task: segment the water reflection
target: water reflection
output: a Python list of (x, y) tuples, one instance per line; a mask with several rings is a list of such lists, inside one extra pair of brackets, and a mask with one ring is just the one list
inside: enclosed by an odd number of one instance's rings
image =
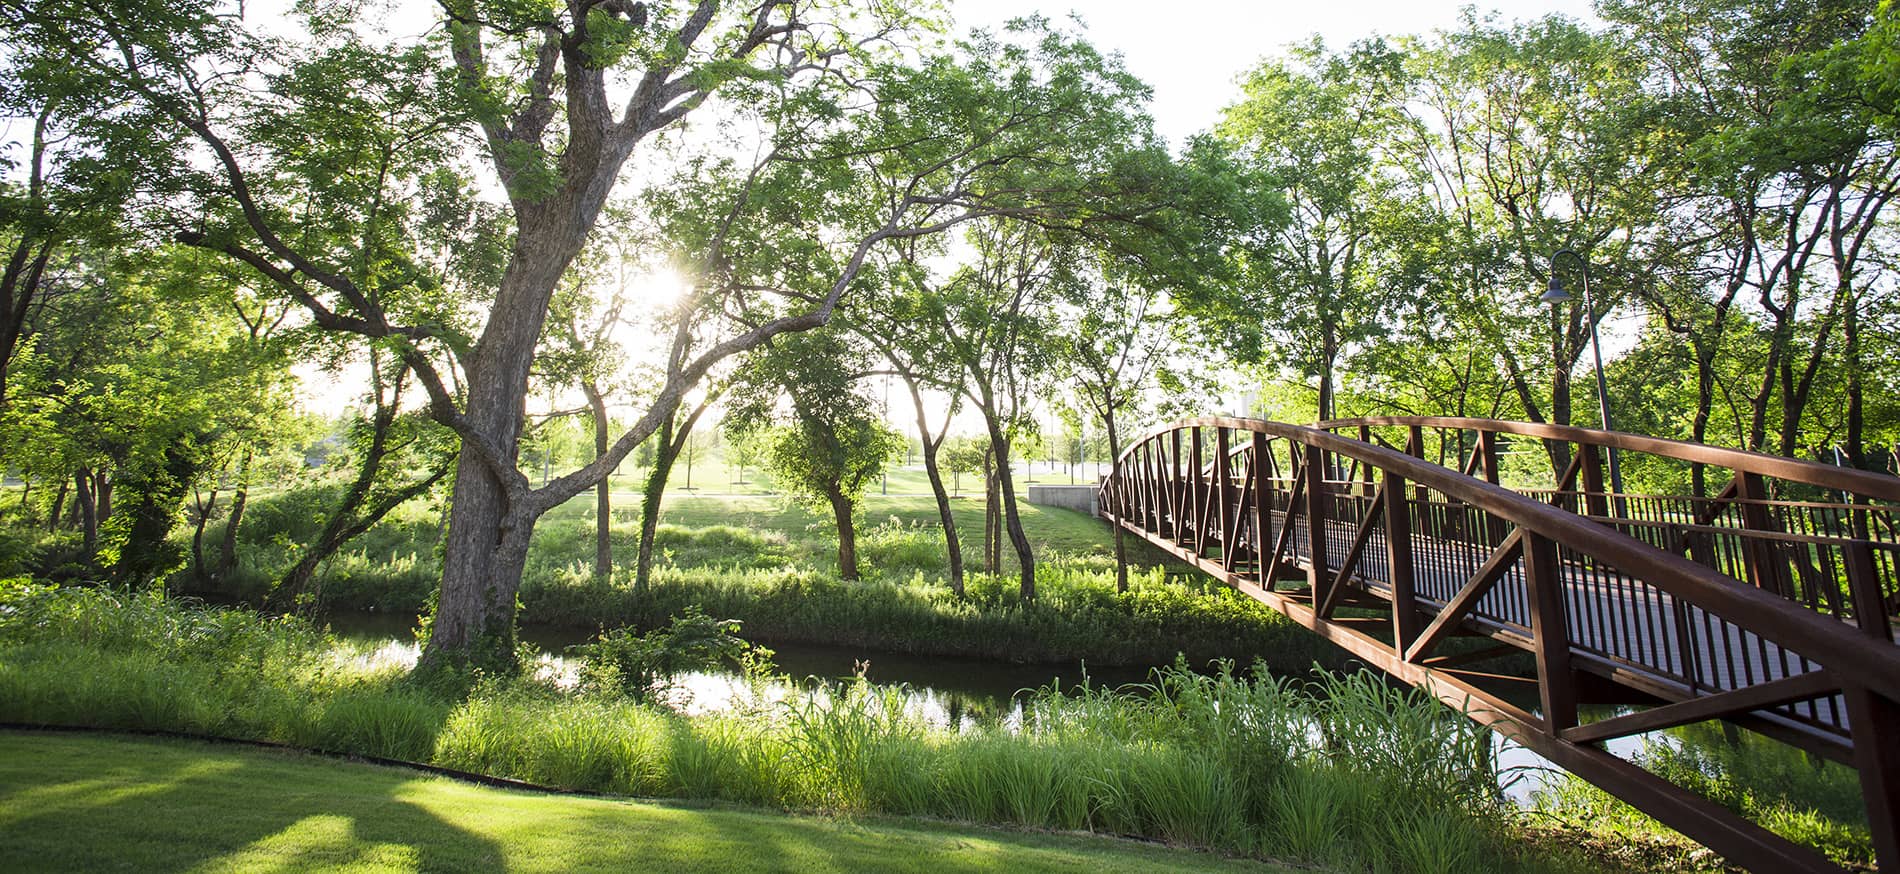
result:
[[(798, 679), (837, 680), (853, 678), (861, 670), (869, 681), (885, 686), (905, 685), (907, 711), (933, 726), (964, 731), (989, 724), (1019, 729), (1026, 693), (1050, 684), (1108, 686), (1144, 683), (1150, 679), (1149, 668), (1092, 669), (1080, 664), (1018, 665), (978, 660), (890, 653), (871, 653), (852, 647), (802, 644), (772, 645), (777, 672)], [(782, 682), (769, 682), (756, 691), (736, 669), (689, 673), (676, 677), (664, 703), (688, 715), (715, 713), (758, 704), (772, 705), (794, 691)], [(367, 650), (365, 667), (403, 669), (413, 666), (419, 654), (410, 620), (388, 615), (338, 615), (330, 618), (331, 630), (339, 637)], [(526, 628), (520, 638), (537, 650), (530, 670), (536, 678), (570, 689), (579, 681), (579, 663), (563, 655), (567, 647), (587, 642), (592, 635), (574, 630)]]

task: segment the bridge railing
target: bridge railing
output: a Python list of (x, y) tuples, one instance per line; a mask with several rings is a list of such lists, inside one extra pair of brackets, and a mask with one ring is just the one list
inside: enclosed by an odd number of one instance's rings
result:
[[(1438, 649), (1453, 634), (1476, 632), (1535, 655), (1539, 714), (1520, 711), (1501, 699), (1485, 698), (1500, 722), (1537, 728), (1549, 757), (1576, 754), (1578, 745), (1701, 719), (1730, 718), (1886, 775), (1869, 795), (1870, 806), (1900, 797), (1900, 661), (1890, 613), (1900, 563), (1880, 518), (1900, 502), (1900, 479), (1632, 435), (1482, 420), (1384, 419), (1326, 423), (1321, 429), (1231, 418), (1202, 418), (1164, 428), (1129, 447), (1101, 491), (1103, 514), (1337, 640), (1350, 640), (1384, 669), (1445, 693), (1444, 669), (1458, 662)], [(1714, 497), (1686, 499), (1611, 494), (1600, 475), (1606, 449), (1657, 454), (1731, 471), (1733, 487)], [(1568, 441), (1572, 460), (1554, 488), (1527, 495), (1503, 488), (1495, 448), (1502, 434)], [(1580, 726), (1577, 705), (1580, 670), (1678, 704)], [(1475, 431), (1473, 455), (1457, 468), (1423, 459), (1426, 427)], [(1844, 502), (1789, 500), (1770, 488), (1770, 480), (1848, 493)], [(1364, 619), (1336, 615), (1347, 604), (1390, 606), (1389, 627), (1367, 638)], [(1756, 835), (1728, 848), (1767, 853), (1775, 844)], [(1619, 764), (1584, 756), (1598, 771), (1618, 773)], [(1396, 446), (1379, 446), (1378, 428), (1401, 435)], [(1714, 846), (1737, 832), (1698, 833)], [(1639, 779), (1622, 794), (1658, 791)]]
[[(1883, 619), (1890, 630), (1900, 612), (1900, 478), (1763, 454), (1617, 432), (1497, 420), (1433, 417), (1393, 417), (1331, 421), (1319, 427), (1390, 445), (1388, 436), (1417, 458), (1433, 451), (1465, 472), (1497, 484), (1501, 479), (1500, 448), (1507, 439), (1532, 440), (1541, 455), (1569, 462), (1552, 487), (1519, 490), (1606, 523), (1657, 548), (1680, 554), (1739, 582), (1783, 597), (1842, 621), (1861, 624), (1863, 608), (1869, 625)], [(1657, 462), (1692, 471), (1707, 493), (1700, 495), (1617, 494), (1606, 486), (1603, 464), (1611, 451), (1621, 452), (1625, 463)]]

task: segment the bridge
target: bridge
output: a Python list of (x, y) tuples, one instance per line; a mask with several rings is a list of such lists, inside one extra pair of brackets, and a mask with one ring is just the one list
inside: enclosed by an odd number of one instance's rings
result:
[[(1900, 535), (1900, 477), (1619, 432), (1483, 419), (1404, 417), (1333, 421), (1310, 427), (1238, 418), (1199, 418), (1164, 427), (1125, 450), (1099, 492), (1102, 516), (1299, 623), (1401, 681), (1421, 689), (1739, 864), (1761, 872), (1842, 870), (1828, 859), (1602, 748), (1606, 741), (1707, 720), (1723, 720), (1857, 769), (1880, 870), (1900, 872)], [(1722, 483), (1705, 496), (1621, 494), (1604, 486), (1605, 461)], [(1564, 469), (1550, 489), (1512, 490), (1500, 486), (1503, 462), (1531, 450), (1544, 470)], [(1580, 704), (1625, 704), (1606, 719), (1580, 720)]]

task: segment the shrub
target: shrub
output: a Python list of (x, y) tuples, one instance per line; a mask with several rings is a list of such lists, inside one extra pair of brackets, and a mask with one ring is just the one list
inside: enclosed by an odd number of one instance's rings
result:
[(568, 648), (569, 652), (586, 660), (582, 682), (590, 687), (614, 689), (642, 702), (669, 691), (673, 680), (684, 674), (743, 664), (753, 647), (740, 637), (741, 622), (710, 618), (698, 606), (688, 606), (664, 628), (639, 636), (624, 628), (601, 633), (592, 643)]

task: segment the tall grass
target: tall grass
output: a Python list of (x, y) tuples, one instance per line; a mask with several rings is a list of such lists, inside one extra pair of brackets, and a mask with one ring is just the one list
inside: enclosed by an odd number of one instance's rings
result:
[(0, 584), (0, 720), (180, 730), (403, 758), (570, 788), (647, 795), (726, 799), (779, 808), (928, 815), (1036, 828), (1083, 829), (1366, 870), (1399, 872), (1536, 867), (1517, 852), (1486, 759), (1471, 752), (1479, 736), (1467, 720), (1419, 694), (1393, 692), (1369, 673), (1309, 685), (1222, 665), (1209, 675), (1167, 668), (1147, 688), (1043, 688), (1024, 706), (1020, 721), (954, 729), (932, 725), (907, 706), (905, 692), (857, 680), (804, 686), (802, 692), (706, 717), (689, 717), (602, 691), (566, 692), (518, 678), (489, 678), (461, 701), (443, 698), (300, 622), (223, 609), (184, 609), (155, 595), (53, 588), (18, 581)]
[[(1645, 744), (1632, 758), (1646, 769), (1704, 796), (1790, 840), (1813, 847), (1843, 866), (1871, 868), (1874, 863), (1871, 837), (1857, 772), (1752, 733), (1737, 731), (1727, 736), (1718, 724), (1699, 724), (1675, 728)], [(1562, 779), (1539, 789), (1534, 798), (1538, 808), (1601, 833), (1617, 835), (1629, 842), (1645, 844), (1652, 856), (1688, 856), (1697, 849), (1683, 837), (1613, 796), (1566, 774)]]

